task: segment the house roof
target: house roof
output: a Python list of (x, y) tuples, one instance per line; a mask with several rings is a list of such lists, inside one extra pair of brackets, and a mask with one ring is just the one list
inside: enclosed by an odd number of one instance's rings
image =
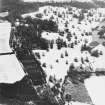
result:
[(89, 46), (93, 48), (99, 45), (100, 44), (96, 41), (94, 41), (90, 43)]
[(105, 51), (105, 47), (101, 44), (99, 44), (92, 50), (96, 50)]

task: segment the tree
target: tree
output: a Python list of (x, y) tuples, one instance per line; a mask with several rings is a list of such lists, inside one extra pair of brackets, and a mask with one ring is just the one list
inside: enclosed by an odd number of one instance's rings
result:
[(35, 55), (39, 60), (41, 58), (39, 53), (37, 52), (36, 51)]
[(50, 44), (50, 48), (53, 49), (54, 41), (55, 40), (51, 40)]
[(43, 51), (42, 56), (45, 56), (45, 53)]
[(63, 47), (63, 39), (59, 38), (56, 40), (57, 48), (60, 49)]
[(100, 51), (100, 55), (103, 55), (103, 53), (104, 52)]
[(37, 16), (35, 17), (42, 18), (43, 15), (40, 13), (39, 13), (35, 15)]
[(65, 56), (68, 56), (68, 52), (66, 50), (65, 52)]
[(74, 48), (74, 43), (71, 43), (71, 48)]
[(61, 58), (64, 58), (63, 54), (61, 54)]
[(68, 65), (68, 60), (66, 60), (66, 65)]
[(69, 68), (69, 72), (71, 72), (75, 70), (75, 68), (74, 63), (72, 63)]
[(70, 94), (66, 94), (65, 98), (68, 103), (68, 105), (69, 105), (69, 104), (71, 100), (71, 95)]
[(42, 67), (46, 68), (46, 63), (43, 63)]
[(78, 62), (78, 58), (77, 57), (73, 59), (75, 60), (73, 61)]
[(89, 58), (87, 56), (85, 60), (87, 62), (89, 62)]
[(59, 61), (57, 58), (56, 62), (58, 63)]

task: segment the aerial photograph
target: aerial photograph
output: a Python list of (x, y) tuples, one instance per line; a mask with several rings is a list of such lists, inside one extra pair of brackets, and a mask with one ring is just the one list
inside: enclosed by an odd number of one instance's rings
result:
[(105, 0), (0, 0), (0, 105), (105, 105)]

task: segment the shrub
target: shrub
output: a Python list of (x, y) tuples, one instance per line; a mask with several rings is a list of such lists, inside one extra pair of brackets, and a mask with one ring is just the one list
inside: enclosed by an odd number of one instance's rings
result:
[(61, 54), (61, 58), (64, 58), (64, 56), (65, 55)]
[(103, 55), (103, 53), (104, 52), (100, 51), (100, 55)]
[(74, 43), (71, 43), (71, 48), (74, 48)]
[(68, 60), (66, 60), (66, 64), (68, 65)]
[(58, 63), (59, 61), (57, 58), (56, 62)]
[(74, 71), (75, 67), (73, 63), (72, 63), (69, 68), (69, 72), (72, 71)]
[(35, 55), (39, 60), (41, 58), (39, 53), (36, 52)]
[(46, 63), (44, 63), (43, 62), (42, 67), (46, 68)]
[(78, 58), (74, 58), (74, 61), (77, 62), (78, 62)]
[(91, 55), (91, 56), (98, 57), (99, 57), (99, 55), (98, 50), (96, 50), (92, 52)]

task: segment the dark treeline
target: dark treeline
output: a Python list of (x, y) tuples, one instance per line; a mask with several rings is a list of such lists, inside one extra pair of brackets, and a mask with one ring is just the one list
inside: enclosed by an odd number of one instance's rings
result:
[(27, 24), (31, 25), (32, 24), (33, 25), (35, 29), (42, 31), (44, 30), (45, 31), (50, 31), (57, 32), (58, 28), (57, 24), (53, 21), (49, 20), (44, 19), (46, 20), (36, 19), (38, 18), (33, 19), (30, 17), (26, 17), (25, 20)]
[(94, 3), (102, 8), (105, 8), (105, 2), (103, 1), (98, 0), (94, 0)]
[(51, 2), (46, 2), (42, 3), (40, 2), (30, 3), (24, 2), (21, 0), (1, 0), (2, 8), (1, 6), (0, 12), (7, 11), (9, 11), (9, 16), (5, 18), (11, 22), (14, 22), (16, 18), (20, 18), (22, 16), (20, 15), (25, 13), (37, 11), (39, 8), (39, 7), (43, 6), (47, 6), (48, 5), (62, 7), (60, 6), (66, 7), (64, 6), (68, 7), (71, 6), (84, 9), (97, 8), (98, 6), (103, 7), (105, 7), (105, 3), (98, 2), (93, 4), (94, 3), (86, 3), (76, 2), (78, 1), (74, 2), (75, 1), (71, 2), (67, 3), (69, 2), (62, 2), (64, 3), (60, 2), (56, 2), (58, 3), (53, 2), (49, 3)]

